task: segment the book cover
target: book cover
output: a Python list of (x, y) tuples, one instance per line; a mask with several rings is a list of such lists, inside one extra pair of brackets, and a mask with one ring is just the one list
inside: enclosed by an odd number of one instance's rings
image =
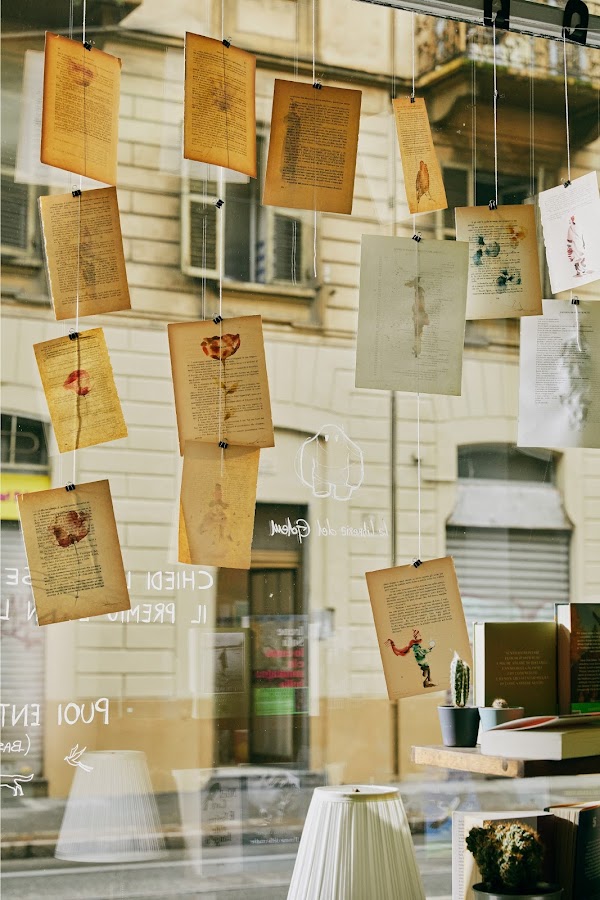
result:
[(555, 828), (554, 853), (556, 870), (555, 879), (563, 889), (563, 900), (577, 900), (582, 897), (588, 900), (600, 900), (600, 803), (593, 801), (550, 806), (546, 809), (554, 816)]
[(556, 624), (552, 622), (475, 622), (473, 635), (474, 655), (474, 697), (476, 706), (490, 706), (496, 697), (505, 699), (509, 706), (524, 706), (526, 715), (554, 715), (557, 711), (556, 650)]
[(600, 603), (556, 604), (556, 619), (558, 628), (557, 641), (558, 687), (559, 711), (563, 713), (576, 712), (593, 712), (600, 711)]
[(565, 716), (549, 716), (529, 717), (505, 723), (482, 733), (480, 746), (482, 754), (514, 758), (555, 760), (600, 755), (600, 713), (590, 713)]

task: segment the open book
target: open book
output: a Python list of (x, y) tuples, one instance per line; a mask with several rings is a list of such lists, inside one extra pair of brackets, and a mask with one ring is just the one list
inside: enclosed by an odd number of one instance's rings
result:
[(590, 713), (561, 716), (540, 716), (523, 718), (502, 724), (483, 733), (481, 737), (481, 752), (484, 754), (526, 759), (549, 759), (556, 760), (600, 754), (600, 713)]

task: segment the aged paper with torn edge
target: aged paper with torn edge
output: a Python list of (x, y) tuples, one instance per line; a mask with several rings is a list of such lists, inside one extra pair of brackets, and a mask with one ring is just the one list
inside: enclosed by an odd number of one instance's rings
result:
[(361, 91), (330, 87), (314, 88), (312, 84), (275, 79), (270, 140), (263, 199), (265, 205), (350, 214), (352, 209), (361, 100)]
[(404, 697), (425, 695), (432, 691), (442, 691), (448, 688), (450, 663), (455, 652), (472, 666), (472, 660), (468, 632), (452, 557), (424, 561), (418, 568), (411, 564), (366, 573), (366, 577), (388, 692), (389, 700), (396, 700)]
[(41, 162), (108, 184), (117, 185), (117, 154), (121, 59), (96, 49), (86, 50), (81, 42), (47, 32), (45, 48), (44, 91), (42, 118)]
[(39, 198), (41, 222), (49, 284), (56, 319), (60, 320), (130, 309), (130, 300), (124, 256), (116, 188), (109, 187), (83, 192), (78, 198), (68, 194), (43, 196)]
[(180, 448), (181, 454), (186, 441), (191, 440), (217, 444), (221, 439), (240, 446), (269, 447), (274, 446), (274, 438), (261, 315), (223, 319), (218, 325), (211, 320), (197, 322), (168, 324), (168, 330)]
[(190, 562), (195, 565), (210, 565), (220, 567), (246, 569), (250, 567), (260, 449), (230, 445), (226, 450), (221, 450), (217, 444), (206, 444), (188, 441), (185, 445), (181, 492), (181, 503), (184, 521), (184, 532), (187, 537)]
[(74, 490), (66, 491), (64, 487), (19, 495), (19, 509), (38, 622), (42, 625), (106, 614), (131, 609), (108, 479), (76, 485)]
[(78, 338), (72, 339), (66, 336), (35, 344), (34, 350), (58, 446), (61, 453), (95, 445), (127, 436), (127, 430), (115, 384), (103, 329), (96, 328), (80, 332)]
[(456, 240), (469, 242), (469, 272), (466, 319), (507, 318), (542, 314), (542, 298), (534, 206), (528, 205), (501, 205), (495, 211), (483, 206), (459, 208), (455, 209), (456, 223)]
[(178, 562), (186, 564), (191, 564), (192, 560), (191, 560), (189, 544), (186, 530), (182, 504), (180, 499), (179, 508), (178, 533)]
[(600, 279), (600, 197), (597, 172), (590, 172), (572, 181), (567, 187), (560, 185), (541, 192), (538, 197), (548, 267), (553, 294), (576, 288)]
[(185, 43), (184, 155), (186, 159), (212, 164), (238, 171), (252, 177), (256, 176), (255, 56), (234, 46), (226, 47), (221, 41), (187, 32)]
[(521, 320), (518, 430), (517, 447), (581, 448), (600, 448), (600, 302), (592, 301), (573, 305), (562, 300), (543, 300), (543, 315)]
[(465, 325), (465, 312), (468, 260), (468, 248), (466, 242), (444, 241), (414, 241), (410, 238), (370, 235), (362, 235), (356, 365), (356, 387), (460, 395)]
[(423, 98), (415, 98), (413, 103), (409, 97), (400, 97), (393, 100), (393, 105), (403, 170), (406, 194), (410, 213), (414, 214), (448, 208), (447, 200), (441, 170), (433, 142), (425, 101)]

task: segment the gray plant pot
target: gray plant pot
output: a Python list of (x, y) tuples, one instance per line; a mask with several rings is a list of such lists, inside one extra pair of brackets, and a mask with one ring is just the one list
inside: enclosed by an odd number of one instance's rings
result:
[(524, 717), (524, 707), (511, 707), (505, 708), (483, 707), (479, 707), (481, 726), (481, 731), (486, 731), (498, 725)]
[(495, 891), (486, 891), (482, 884), (475, 884), (473, 888), (474, 897), (478, 900), (560, 900), (563, 896), (563, 889), (555, 885), (545, 884), (539, 884), (537, 888), (532, 892), (528, 893), (511, 894)]
[(476, 747), (479, 725), (479, 707), (471, 707), (438, 706), (438, 711), (442, 733), (442, 738), (444, 746), (459, 747)]

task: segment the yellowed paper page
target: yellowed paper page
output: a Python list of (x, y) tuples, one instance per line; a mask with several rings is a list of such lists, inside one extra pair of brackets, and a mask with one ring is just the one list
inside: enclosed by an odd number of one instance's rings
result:
[(123, 249), (116, 187), (82, 192), (77, 198), (69, 194), (41, 196), (39, 202), (50, 291), (57, 320), (112, 312), (131, 308)]
[(72, 339), (66, 336), (34, 345), (35, 355), (60, 453), (126, 437), (127, 430), (115, 384), (103, 330), (98, 328), (80, 332), (78, 338)]
[(222, 440), (241, 446), (274, 447), (274, 439), (261, 317), (257, 315), (225, 319), (216, 325), (212, 320), (198, 322), (169, 324), (168, 331), (181, 454), (187, 440), (216, 444)]
[(181, 502), (189, 549), (189, 557), (192, 564), (247, 569), (250, 565), (260, 450), (230, 445), (224, 452), (215, 444), (205, 444), (187, 441), (185, 446), (181, 493)]
[(488, 207), (469, 207), (456, 209), (456, 240), (469, 242), (469, 272), (466, 319), (503, 318), (542, 314), (542, 299), (534, 208), (530, 205), (506, 205), (491, 211)]
[(117, 185), (117, 154), (121, 59), (96, 49), (86, 50), (82, 43), (46, 32), (42, 125), (41, 162), (108, 184)]
[(226, 47), (223, 42), (187, 32), (185, 50), (184, 148), (184, 158), (229, 168), (256, 178), (255, 56), (233, 46)]
[(19, 497), (19, 510), (39, 626), (131, 609), (108, 479), (78, 485), (69, 492), (64, 487), (24, 494)]
[(273, 104), (270, 140), (263, 203), (269, 205), (350, 214), (352, 208), (361, 100), (361, 91), (327, 87), (316, 89), (310, 84), (276, 79)]
[(465, 325), (465, 311), (468, 264), (468, 244), (455, 241), (414, 241), (410, 238), (372, 235), (362, 235), (356, 366), (356, 387), (454, 395), (460, 395)]
[(409, 97), (401, 97), (393, 100), (393, 104), (404, 177), (406, 194), (410, 212), (414, 214), (448, 208), (447, 200), (440, 167), (433, 142), (425, 101), (423, 98), (415, 98), (413, 103)]
[(469, 638), (452, 557), (425, 561), (417, 568), (412, 564), (366, 573), (367, 582), (384, 670), (389, 698), (393, 700), (445, 690), (450, 686), (450, 664), (455, 652), (472, 666)]

